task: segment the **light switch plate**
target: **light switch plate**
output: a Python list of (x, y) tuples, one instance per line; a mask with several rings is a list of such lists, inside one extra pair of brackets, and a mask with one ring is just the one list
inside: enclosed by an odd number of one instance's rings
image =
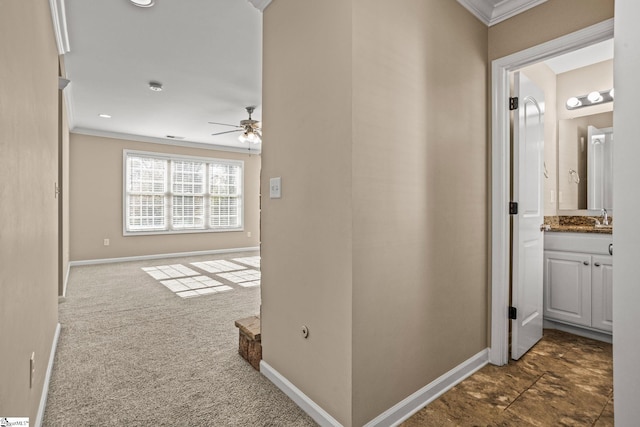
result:
[(270, 178), (270, 198), (272, 199), (277, 198), (281, 198), (281, 177), (273, 177), (275, 178)]

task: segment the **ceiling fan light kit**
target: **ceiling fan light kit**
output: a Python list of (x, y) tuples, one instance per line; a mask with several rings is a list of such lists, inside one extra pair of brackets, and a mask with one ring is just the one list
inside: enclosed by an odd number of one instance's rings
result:
[(212, 124), (235, 127), (235, 130), (213, 133), (212, 136), (236, 132), (243, 132), (238, 138), (241, 143), (251, 143), (258, 144), (262, 142), (261, 137), (261, 124), (259, 121), (252, 119), (252, 114), (256, 107), (254, 106), (247, 106), (245, 108), (250, 118), (240, 121), (240, 125), (234, 125), (216, 122), (208, 122)]

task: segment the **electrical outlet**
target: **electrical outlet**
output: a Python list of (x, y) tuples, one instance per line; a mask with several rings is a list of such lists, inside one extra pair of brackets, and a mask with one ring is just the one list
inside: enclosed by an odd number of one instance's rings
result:
[(252, 235), (251, 231), (248, 231), (247, 233), (247, 237), (250, 237), (248, 238), (252, 237)]
[(110, 244), (110, 239), (106, 238), (105, 238), (103, 242), (104, 246), (109, 246)]
[(31, 389), (33, 387), (33, 383), (35, 378), (35, 352), (32, 352), (30, 359), (30, 377), (29, 381), (30, 387)]

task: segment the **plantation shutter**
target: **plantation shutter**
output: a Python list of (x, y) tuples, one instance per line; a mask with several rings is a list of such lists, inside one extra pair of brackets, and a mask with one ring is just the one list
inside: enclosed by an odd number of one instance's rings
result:
[(128, 156), (126, 163), (126, 179), (127, 193), (126, 204), (127, 218), (126, 227), (128, 231), (141, 231), (162, 230), (166, 228), (166, 207), (165, 198), (167, 178), (167, 160), (139, 156)]

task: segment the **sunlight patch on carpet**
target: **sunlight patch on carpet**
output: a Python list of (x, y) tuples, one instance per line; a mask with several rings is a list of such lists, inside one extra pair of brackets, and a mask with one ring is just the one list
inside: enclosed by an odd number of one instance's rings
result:
[(260, 268), (260, 263), (261, 257), (259, 256), (251, 256), (253, 257), (234, 258), (233, 261), (248, 265), (255, 268)]
[(156, 280), (160, 280), (199, 275), (199, 273), (183, 265), (179, 264), (172, 265), (166, 265), (151, 267), (143, 267), (142, 270), (144, 271)]
[(256, 270), (248, 269), (250, 270), (244, 270), (233, 272), (217, 274), (217, 276), (225, 279), (229, 281), (240, 285), (245, 282), (253, 282), (260, 281), (261, 277), (261, 272)]
[(217, 260), (213, 261), (197, 262), (190, 264), (209, 273), (219, 273), (237, 270), (241, 270), (246, 269), (246, 267), (226, 260)]

